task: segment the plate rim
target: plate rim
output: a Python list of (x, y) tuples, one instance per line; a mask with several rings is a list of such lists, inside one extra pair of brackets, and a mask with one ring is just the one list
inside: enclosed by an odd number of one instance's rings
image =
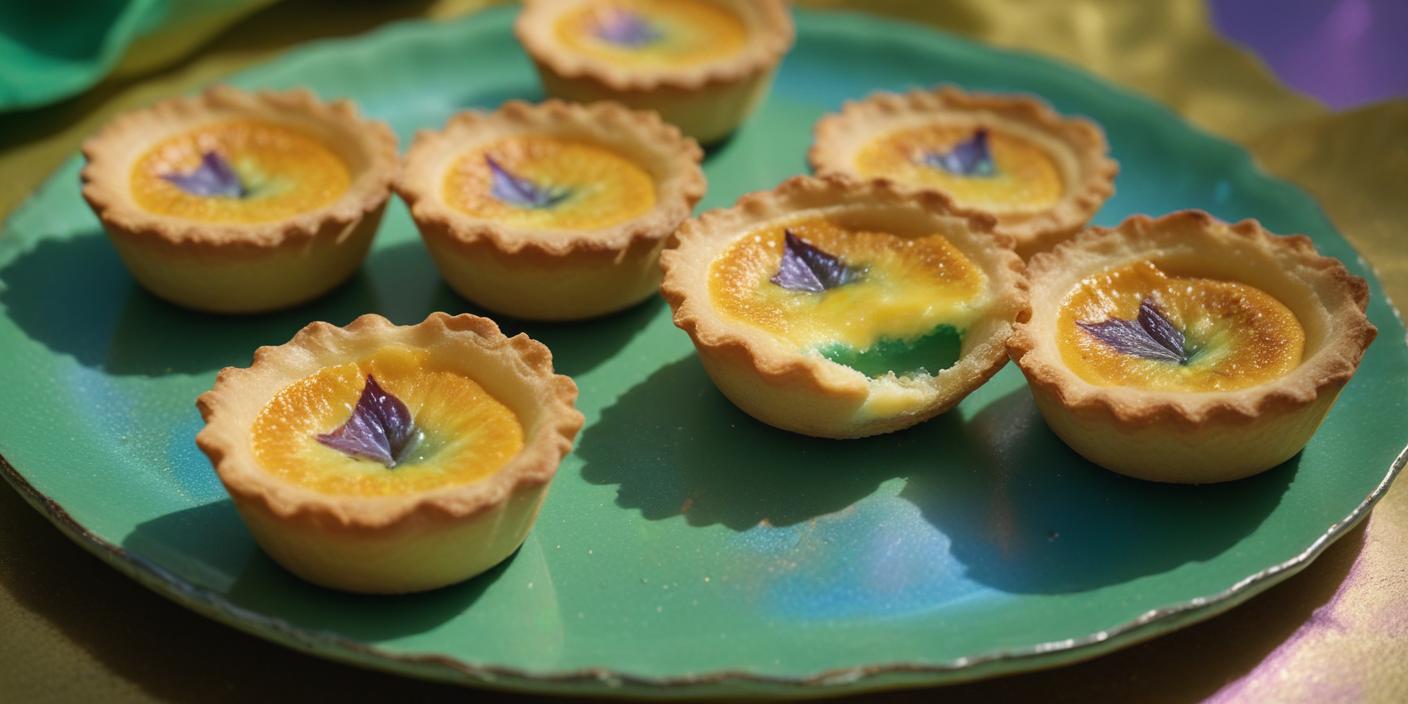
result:
[(396, 653), (331, 631), (302, 628), (281, 619), (237, 606), (215, 590), (199, 587), (91, 532), (54, 500), (38, 490), (0, 453), (0, 474), (20, 496), (66, 536), (114, 568), (172, 602), (238, 630), (302, 652), (353, 665), (365, 666), (403, 676), (411, 674), (445, 682), (525, 692), (544, 692), (544, 687), (609, 686), (613, 695), (645, 697), (664, 695), (708, 697), (705, 686), (762, 685), (766, 694), (804, 698), (828, 689), (832, 695), (906, 687), (903, 682), (885, 682), (885, 676), (909, 675), (919, 687), (927, 680), (936, 685), (979, 679), (997, 674), (1001, 665), (1016, 662), (1036, 664), (1020, 671), (1043, 669), (1086, 660), (1218, 615), (1296, 574), (1367, 517), (1408, 462), (1408, 449), (1405, 445), (1378, 484), (1352, 512), (1333, 524), (1297, 556), (1244, 577), (1223, 591), (1147, 611), (1132, 620), (1081, 637), (935, 662), (901, 661), (829, 669), (802, 676), (773, 675), (734, 669), (674, 676), (637, 675), (607, 666), (536, 672), (508, 666), (476, 663), (436, 653)]
[[(167, 599), (213, 620), (280, 645), (327, 659), (397, 674), (466, 685), (523, 692), (594, 693), (633, 697), (704, 697), (718, 694), (715, 688), (747, 687), (750, 694), (779, 697), (832, 695), (968, 681), (1010, 672), (1038, 670), (1090, 659), (1225, 612), (1302, 570), (1330, 546), (1366, 518), (1408, 462), (1408, 448), (1405, 444), (1378, 483), (1351, 512), (1334, 523), (1296, 555), (1244, 577), (1220, 591), (1149, 610), (1128, 621), (1078, 637), (938, 661), (907, 660), (827, 669), (804, 675), (774, 675), (735, 668), (676, 675), (642, 675), (604, 666), (542, 671), (472, 662), (438, 652), (398, 653), (329, 630), (309, 629), (236, 605), (218, 591), (196, 585), (90, 531), (55, 500), (35, 488), (18, 468), (0, 453), (0, 475), (29, 504), (70, 539), (122, 573)], [(1022, 50), (994, 46), (936, 29), (858, 10), (793, 9), (839, 34), (854, 34), (852, 18), (883, 26), (887, 40), (924, 45), (929, 51), (936, 36), (957, 50), (974, 51), (1060, 71), (1066, 79), (1086, 82), (1164, 120), (1172, 120), (1230, 161), (1229, 170), (1253, 184), (1279, 190), (1308, 205), (1370, 270), (1369, 277), (1396, 318), (1403, 319), (1361, 254), (1324, 213), (1318, 201), (1296, 185), (1261, 169), (1245, 148), (1185, 120), (1167, 106), (1060, 59)], [(216, 80), (238, 79), (274, 66), (295, 66), (330, 51), (371, 51), (368, 47), (449, 24), (472, 22), (490, 8), (444, 23), (421, 18), (397, 21), (367, 33), (312, 41)], [(64, 166), (43, 179), (0, 224), (3, 233)]]

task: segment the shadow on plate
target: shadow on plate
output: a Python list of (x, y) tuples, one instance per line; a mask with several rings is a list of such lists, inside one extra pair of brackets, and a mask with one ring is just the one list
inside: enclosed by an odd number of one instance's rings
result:
[[(257, 346), (283, 344), (309, 322), (321, 320), (343, 325), (362, 314), (376, 311), (401, 324), (418, 322), (433, 311), (486, 313), (455, 295), (440, 279), (430, 258), (418, 240), (382, 247), (371, 253), (365, 266), (343, 285), (307, 304), (274, 313), (240, 316), (205, 314), (181, 308), (154, 297), (135, 283), (100, 230), (65, 239), (45, 239), (0, 270), (0, 304), (27, 335), (54, 352), (73, 356), (79, 363), (116, 375), (204, 374), (228, 366), (248, 366)], [(571, 375), (584, 373), (611, 356), (664, 307), (657, 297), (648, 303), (602, 320), (566, 324), (532, 323), (496, 317), (509, 335), (522, 331), (551, 346), (559, 371)]]
[(492, 318), (509, 337), (522, 332), (550, 348), (556, 373), (574, 376), (590, 371), (620, 350), (666, 308), (663, 299), (657, 296), (626, 310), (590, 320), (565, 322), (547, 322), (523, 320), (488, 311), (456, 294), (440, 277), (423, 245), (418, 240), (386, 247), (374, 253), (365, 269), (377, 284), (379, 312), (398, 323), (406, 324), (420, 321), (431, 311), (443, 311), (451, 314), (468, 313)]
[(335, 631), (354, 638), (375, 641), (423, 633), (451, 619), (476, 603), (516, 558), (516, 554), (489, 571), (466, 582), (419, 594), (390, 596), (349, 594), (312, 585), (280, 567), (263, 553), (253, 541), (229, 499), (171, 513), (140, 524), (121, 543), (129, 557), (184, 581), (223, 592), (230, 602), (243, 609), (283, 619), (303, 629)]
[(366, 272), (359, 272), (351, 280), (316, 301), (285, 311), (263, 315), (231, 316), (198, 313), (172, 305), (146, 292), (130, 277), (101, 230), (66, 239), (44, 239), (0, 272), (4, 286), (0, 299), (12, 320), (32, 338), (55, 352), (72, 356), (85, 366), (98, 368), (115, 375), (159, 376), (174, 373), (203, 373), (231, 365), (248, 365), (257, 346), (284, 342), (311, 320), (327, 320), (341, 324), (375, 307), (375, 293)]
[(931, 471), (912, 473), (901, 495), (919, 507), (926, 519), (949, 538), (953, 557), (965, 566), (967, 578), (1010, 593), (1066, 593), (1093, 589), (1175, 569), (1186, 563), (1207, 560), (1229, 549), (1253, 532), (1278, 503), (1297, 472), (1299, 456), (1262, 475), (1226, 484), (1198, 486), (1160, 484), (1123, 477), (1089, 463), (1065, 446), (1044, 424), (1026, 388), (1019, 388), (987, 405), (946, 442), (942, 462)]
[(841, 510), (871, 494), (884, 481), (921, 471), (933, 464), (946, 439), (960, 432), (956, 417), (949, 415), (910, 431), (861, 440), (827, 441), (774, 429), (742, 413), (716, 389), (694, 355), (666, 365), (621, 396), (581, 437), (577, 452), (584, 461), (583, 476), (590, 483), (617, 486), (617, 505), (640, 512), (649, 521), (684, 515), (690, 526), (722, 525), (741, 532), (764, 522), (774, 526), (787, 526)]
[(1125, 478), (1095, 467), (1072, 452), (1044, 426), (1024, 387), (1001, 397), (966, 421), (953, 412), (905, 432), (851, 441), (820, 440), (773, 429), (743, 414), (716, 390), (694, 356), (668, 364), (620, 397), (583, 435), (578, 448), (584, 480), (617, 487), (616, 503), (653, 521), (683, 515), (692, 526), (722, 525), (741, 532), (762, 523), (783, 527), (842, 510), (867, 497), (888, 479), (906, 478), (902, 494), (949, 543), (949, 552), (973, 581), (1011, 593), (1061, 593), (1087, 590), (1165, 571), (1220, 554), (1252, 532), (1273, 509), (1296, 473), (1297, 459), (1255, 478), (1223, 485), (1195, 487), (1156, 484)]

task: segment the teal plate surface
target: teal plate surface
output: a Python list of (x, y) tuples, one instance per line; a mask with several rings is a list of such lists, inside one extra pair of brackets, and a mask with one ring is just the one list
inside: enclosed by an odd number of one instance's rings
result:
[[(369, 599), (313, 588), (277, 568), (253, 544), (193, 438), (201, 424), (192, 402), (224, 365), (247, 365), (255, 346), (282, 343), (309, 320), (345, 323), (369, 310), (409, 324), (436, 310), (475, 311), (441, 284), (402, 204), (393, 202), (367, 266), (354, 280), (319, 302), (278, 315), (223, 319), (184, 312), (150, 297), (130, 280), (80, 196), (76, 157), (12, 217), (0, 242), (0, 448), (7, 478), (62, 528), (119, 569), (183, 604), (242, 629), (325, 656), (425, 677), (523, 690), (674, 696), (733, 694), (799, 696), (946, 682), (1075, 661), (1211, 616), (1293, 573), (1364, 516), (1400, 464), (1408, 415), (1408, 359), (1403, 329), (1375, 282), (1369, 312), (1381, 335), (1319, 433), (1299, 457), (1258, 477), (1216, 487), (1170, 487), (1126, 479), (1088, 465), (1053, 437), (1036, 414), (1021, 375), (1010, 366), (955, 410), (914, 430), (860, 441), (820, 442), (763, 427), (732, 407), (712, 386), (660, 300), (598, 322), (565, 326), (500, 322), (549, 344), (561, 371), (576, 377), (587, 422), (526, 545), (503, 566), (465, 584), (417, 596)], [(767, 102), (733, 139), (708, 155), (709, 208), (803, 171), (812, 122), (847, 98), (945, 81), (975, 89), (1028, 91), (1103, 123), (1122, 168), (1117, 193), (1096, 219), (1110, 225), (1130, 214), (1200, 207), (1228, 220), (1255, 216), (1276, 232), (1305, 232), (1362, 277), (1369, 271), (1306, 195), (1257, 171), (1244, 151), (1188, 127), (1164, 109), (1063, 66), (864, 16), (798, 13), (800, 36)], [(362, 38), (310, 46), (233, 79), (246, 87), (307, 85), (325, 96), (350, 96), (408, 140), (416, 129), (440, 126), (456, 110), (540, 96), (537, 80), (510, 33), (511, 8), (448, 24), (405, 23)]]

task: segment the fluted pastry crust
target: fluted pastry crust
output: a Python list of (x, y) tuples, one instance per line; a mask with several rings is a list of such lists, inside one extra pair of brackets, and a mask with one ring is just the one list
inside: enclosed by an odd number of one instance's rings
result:
[[(630, 110), (613, 103), (573, 104), (551, 99), (538, 105), (512, 100), (493, 112), (468, 111), (454, 115), (443, 130), (419, 132), (407, 156), (406, 166), (395, 187), (406, 203), (443, 276), (460, 294), (492, 310), (522, 318), (560, 320), (586, 318), (629, 307), (652, 295), (659, 283), (656, 259), (665, 239), (687, 218), (707, 187), (700, 165), (703, 153), (697, 144), (652, 113)], [(578, 139), (604, 146), (627, 158), (650, 174), (655, 186), (655, 205), (638, 217), (601, 227), (586, 229), (552, 229), (529, 227), (472, 215), (446, 202), (443, 183), (449, 168), (467, 151), (513, 135), (537, 135)]]
[[(967, 93), (951, 86), (942, 86), (932, 90), (916, 90), (906, 93), (876, 93), (860, 101), (847, 101), (839, 112), (827, 115), (816, 123), (809, 160), (815, 172), (861, 178), (853, 166), (855, 153), (876, 138), (899, 128), (924, 125), (946, 118), (974, 119), (1039, 144), (1060, 167), (1064, 181), (1064, 195), (1051, 207), (1031, 212), (990, 212), (998, 220), (995, 230), (1015, 238), (1018, 252), (1025, 257), (1048, 249), (1081, 229), (1113, 193), (1118, 164), (1108, 156), (1108, 147), (1102, 129), (1090, 120), (1062, 116), (1033, 96)], [(896, 188), (911, 190), (936, 190), (911, 184), (895, 183)]]
[[(323, 102), (307, 90), (245, 92), (228, 86), (215, 86), (196, 96), (172, 98), (116, 118), (84, 143), (83, 193), (134, 278), (154, 294), (177, 304), (209, 312), (250, 313), (288, 307), (323, 294), (352, 275), (365, 257), (381, 218), (399, 165), (394, 133), (383, 123), (362, 118), (354, 104), (346, 100)], [(133, 166), (147, 150), (164, 140), (210, 124), (233, 120), (251, 120), (276, 124), (312, 136), (345, 164), (352, 178), (346, 190), (331, 202), (283, 219), (251, 223), (212, 222), (152, 212), (137, 204), (132, 187)]]
[[(1035, 305), (1029, 318), (1019, 322), (1008, 344), (1011, 356), (1025, 374), (1048, 422), (1077, 452), (1117, 472), (1163, 481), (1199, 483), (1234, 479), (1267, 469), (1291, 457), (1305, 445), (1358, 365), (1377, 332), (1364, 313), (1368, 300), (1367, 282), (1349, 273), (1340, 261), (1318, 254), (1308, 236), (1274, 236), (1252, 219), (1228, 225), (1201, 211), (1189, 210), (1153, 218), (1138, 214), (1114, 228), (1091, 228), (1051, 252), (1034, 256), (1028, 268)], [(1308, 336), (1303, 360), (1292, 371), (1270, 382), (1237, 390), (1202, 392), (1154, 391), (1122, 386), (1099, 386), (1082, 379), (1064, 365), (1055, 338), (1055, 323), (1062, 301), (1081, 278), (1139, 261), (1165, 262), (1201, 277), (1246, 283), (1273, 295), (1295, 314)]]
[[(1027, 311), (1027, 293), (1022, 262), (1012, 250), (1011, 238), (993, 234), (991, 216), (961, 210), (940, 193), (910, 193), (883, 182), (862, 183), (838, 178), (794, 177), (773, 190), (747, 194), (731, 207), (709, 211), (683, 225), (660, 260), (665, 273), (661, 291), (674, 310), (674, 323), (690, 335), (706, 368), (724, 393), (745, 411), (771, 425), (809, 435), (843, 438), (873, 435), (906, 428), (946, 411), (996, 373), (1006, 362), (1005, 344), (1013, 320)], [(771, 333), (723, 317), (711, 301), (708, 286), (708, 269), (726, 247), (742, 236), (768, 223), (800, 216), (861, 217), (880, 230), (891, 224), (895, 230), (943, 235), (987, 276), (985, 314), (967, 330), (958, 362), (935, 375), (874, 378), (778, 341)]]
[[(258, 539), (276, 560), (313, 581), (344, 589), (375, 592), (413, 591), (443, 585), (445, 573), (459, 580), (500, 561), (523, 540), (545, 490), (584, 420), (574, 406), (578, 388), (569, 378), (553, 373), (551, 354), (545, 346), (521, 334), (508, 339), (491, 319), (465, 314), (434, 313), (416, 326), (397, 326), (377, 315), (362, 315), (344, 328), (318, 321), (307, 326), (284, 345), (258, 348), (251, 367), (222, 369), (213, 388), (196, 399), (206, 426), (195, 438)], [(482, 480), (413, 494), (369, 497), (336, 496), (284, 480), (262, 469), (254, 454), (250, 431), (257, 415), (282, 388), (325, 367), (362, 359), (389, 345), (426, 350), (441, 364), (455, 365), (513, 411), (524, 428), (524, 448), (494, 473)], [(395, 559), (395, 550), (418, 555), (435, 554), (442, 564), (406, 565)], [(488, 530), (480, 544), (465, 544), (463, 528), (496, 524), (511, 530)], [(376, 547), (380, 556), (371, 562), (355, 560), (359, 546)], [(329, 564), (326, 555), (349, 556), (342, 564)], [(444, 541), (451, 552), (424, 547)], [(502, 515), (512, 506), (515, 517)]]

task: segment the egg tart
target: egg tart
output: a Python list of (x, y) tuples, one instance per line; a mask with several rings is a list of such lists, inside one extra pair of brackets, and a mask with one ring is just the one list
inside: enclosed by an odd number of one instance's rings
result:
[(283, 346), (259, 348), (249, 369), (225, 368), (196, 404), (207, 424), (195, 441), (210, 460), (254, 538), (270, 557), (298, 576), (316, 584), (352, 592), (397, 593), (427, 590), (457, 582), (489, 569), (515, 551), (531, 528), (550, 482), (584, 420), (574, 406), (577, 390), (571, 379), (554, 374), (549, 349), (523, 335), (508, 338), (486, 317), (435, 313), (416, 326), (397, 326), (376, 315), (363, 315), (345, 327), (313, 322)]
[(1157, 218), (1134, 216), (1113, 229), (1093, 228), (1054, 250), (1031, 259), (1029, 271), (1034, 304), (1029, 318), (1019, 323), (1009, 343), (1010, 353), (1028, 379), (1038, 408), (1050, 426), (1071, 448), (1094, 463), (1123, 475), (1164, 482), (1209, 484), (1258, 474), (1291, 458), (1305, 446), (1352, 375), (1376, 332), (1365, 316), (1368, 286), (1335, 259), (1320, 256), (1306, 236), (1273, 236), (1252, 219), (1228, 225), (1200, 211), (1184, 211)]
[(1110, 158), (1102, 129), (1090, 120), (1062, 116), (1031, 96), (966, 93), (950, 86), (901, 94), (877, 93), (862, 101), (845, 103), (841, 111), (817, 121), (809, 159), (816, 173), (886, 180), (903, 189), (942, 192), (964, 208), (988, 213), (997, 219), (996, 231), (1013, 237), (1023, 258), (1049, 248), (1080, 230), (1113, 193), (1118, 164)]
[(307, 90), (246, 92), (220, 85), (197, 96), (170, 99), (114, 119), (84, 144), (83, 193), (133, 277), (154, 294), (176, 304), (213, 313), (251, 313), (288, 307), (321, 295), (349, 277), (364, 259), (383, 212), (397, 167), (396, 138), (386, 124), (361, 118), (351, 101), (322, 102)]
[(959, 210), (937, 193), (908, 194), (886, 184), (797, 176), (771, 191), (748, 194), (730, 208), (710, 211), (682, 226), (660, 260), (665, 273), (661, 291), (674, 310), (674, 323), (690, 335), (705, 369), (723, 394), (742, 410), (775, 427), (817, 437), (854, 438), (895, 431), (929, 419), (950, 408), (992, 376), (1007, 362), (1005, 345), (1013, 320), (1028, 307), (1023, 267), (1008, 238), (991, 233), (991, 217)]
[(516, 23), (515, 34), (536, 65), (548, 96), (579, 102), (612, 100), (636, 109), (653, 110), (697, 140), (710, 144), (730, 134), (755, 108), (766, 93), (781, 58), (791, 46), (795, 30), (783, 0), (528, 0)]
[(569, 320), (597, 316), (630, 307), (655, 294), (659, 282), (658, 255), (666, 237), (688, 216), (705, 191), (699, 145), (651, 113), (632, 111), (610, 102), (582, 105), (551, 101), (536, 105), (511, 100), (495, 112), (463, 112), (453, 117), (442, 131), (418, 133), (397, 185), (444, 280), (462, 296), (492, 311), (530, 320)]

